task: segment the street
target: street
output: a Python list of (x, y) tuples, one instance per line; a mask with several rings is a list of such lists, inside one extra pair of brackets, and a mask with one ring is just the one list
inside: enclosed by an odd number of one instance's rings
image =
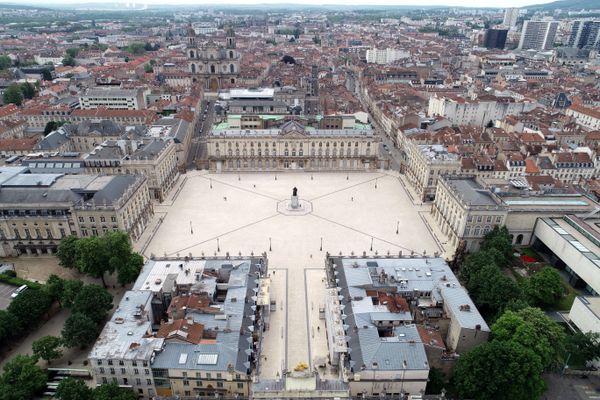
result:
[(201, 109), (196, 111), (199, 115), (199, 117), (195, 127), (188, 156), (187, 165), (188, 170), (196, 168), (195, 160), (206, 158), (207, 154), (206, 142), (206, 138), (213, 124), (214, 118), (214, 102), (207, 101), (209, 102), (203, 102)]

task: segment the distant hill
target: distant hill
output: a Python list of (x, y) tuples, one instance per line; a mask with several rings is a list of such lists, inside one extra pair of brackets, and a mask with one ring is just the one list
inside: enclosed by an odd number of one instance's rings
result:
[(560, 0), (549, 3), (534, 5), (523, 7), (529, 10), (543, 10), (566, 9), (576, 10), (585, 9), (600, 9), (600, 2), (597, 0)]

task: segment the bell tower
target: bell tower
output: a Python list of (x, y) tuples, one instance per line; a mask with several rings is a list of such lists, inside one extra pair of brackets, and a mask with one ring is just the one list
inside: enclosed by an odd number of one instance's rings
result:
[(236, 48), (236, 44), (235, 33), (233, 29), (234, 28), (228, 28), (226, 34), (226, 48), (229, 49), (234, 49)]

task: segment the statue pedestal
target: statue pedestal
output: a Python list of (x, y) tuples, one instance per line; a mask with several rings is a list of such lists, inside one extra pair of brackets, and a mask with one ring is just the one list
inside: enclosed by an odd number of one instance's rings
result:
[(292, 196), (291, 199), (291, 207), (292, 209), (296, 209), (300, 207), (298, 196)]

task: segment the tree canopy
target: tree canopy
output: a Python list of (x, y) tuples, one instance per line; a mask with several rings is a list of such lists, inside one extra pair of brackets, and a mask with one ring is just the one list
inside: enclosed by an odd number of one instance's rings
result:
[(50, 336), (44, 336), (37, 340), (32, 343), (32, 348), (33, 354), (37, 357), (42, 359), (50, 363), (51, 360), (56, 359), (62, 357), (62, 352), (59, 348), (62, 344), (62, 339), (58, 337)]
[(488, 343), (483, 344), (462, 355), (457, 363), (454, 375), (455, 386), (460, 396), (477, 400), (502, 400), (506, 399), (517, 400), (530, 400), (539, 398), (546, 387), (541, 376), (543, 369), (541, 358), (532, 350), (514, 341), (502, 341), (494, 340)]
[(12, 66), (12, 61), (9, 56), (4, 55), (0, 55), (0, 70), (4, 70), (7, 69)]
[(70, 378), (68, 378), (61, 381), (58, 386), (56, 391), (55, 398), (59, 400), (94, 400), (93, 390), (86, 385), (82, 380)]
[(20, 88), (18, 84), (14, 83), (6, 88), (3, 94), (3, 100), (5, 104), (11, 103), (20, 106), (23, 102), (23, 95)]
[(72, 309), (73, 313), (80, 313), (85, 315), (98, 324), (104, 321), (112, 307), (112, 295), (104, 288), (98, 285), (84, 285), (74, 299)]
[(42, 317), (46, 314), (52, 303), (52, 299), (46, 290), (30, 288), (21, 293), (12, 301), (7, 310), (16, 317), (21, 328), (39, 323)]
[(81, 313), (73, 313), (65, 322), (62, 332), (63, 341), (67, 347), (85, 347), (94, 343), (98, 333), (98, 328), (96, 322), (88, 316)]
[(564, 290), (561, 277), (557, 270), (554, 268), (547, 266), (529, 278), (525, 286), (525, 291), (531, 305), (546, 306), (552, 306), (561, 300), (564, 294)]
[(121, 388), (115, 383), (109, 384), (104, 384), (94, 389), (94, 400), (137, 400), (137, 395), (131, 389)]
[(26, 355), (17, 355), (5, 364), (3, 373), (0, 377), (0, 400), (15, 400), (30, 399), (35, 397), (34, 395), (40, 391), (45, 387), (47, 379), (46, 372), (36, 365), (38, 358)]
[(61, 265), (70, 268), (75, 267), (81, 272), (101, 279), (105, 287), (104, 274), (118, 272), (118, 281), (122, 284), (130, 283), (136, 279), (143, 264), (143, 258), (133, 251), (127, 234), (120, 231), (112, 231), (100, 236), (94, 236), (79, 238), (72, 236), (68, 236), (61, 241), (57, 254)]

